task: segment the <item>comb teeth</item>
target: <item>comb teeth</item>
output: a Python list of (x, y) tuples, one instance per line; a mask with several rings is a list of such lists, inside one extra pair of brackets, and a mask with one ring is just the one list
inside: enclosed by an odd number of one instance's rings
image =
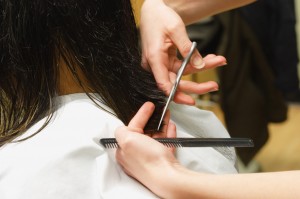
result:
[(177, 148), (182, 147), (182, 145), (179, 140), (173, 139), (174, 140), (166, 139), (157, 139), (157, 141), (158, 141), (167, 147), (172, 148)]
[[(253, 147), (254, 145), (252, 140), (247, 138), (156, 138), (154, 139), (161, 143), (167, 147), (173, 148), (184, 147)], [(115, 138), (102, 138), (104, 139), (100, 139), (100, 143), (106, 148), (118, 148), (119, 146)]]
[[(155, 139), (167, 147), (171, 148), (175, 148), (182, 147), (182, 143), (181, 145), (180, 141), (173, 139), (175, 140), (165, 139)], [(115, 138), (103, 138), (105, 139), (100, 139), (100, 143), (106, 148), (118, 148), (119, 146)]]
[(119, 146), (115, 138), (106, 138), (104, 139), (100, 139), (101, 144), (106, 148), (118, 148)]

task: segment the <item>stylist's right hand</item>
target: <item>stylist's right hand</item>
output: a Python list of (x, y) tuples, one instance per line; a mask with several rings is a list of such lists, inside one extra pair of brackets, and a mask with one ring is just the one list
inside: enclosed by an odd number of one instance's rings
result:
[[(150, 102), (146, 102), (139, 110), (130, 122), (128, 126), (121, 127), (116, 130), (115, 134), (119, 147), (116, 153), (116, 159), (123, 168), (126, 173), (139, 181), (155, 193), (161, 196), (164, 196), (164, 190), (159, 186), (157, 186), (157, 182), (164, 183), (163, 175), (169, 174), (173, 167), (179, 166), (178, 162), (175, 158), (172, 152), (172, 149), (166, 147), (150, 137), (143, 134), (143, 130), (147, 122), (151, 116), (154, 110), (154, 104)], [(174, 124), (169, 121), (169, 116), (167, 116), (164, 122), (166, 124), (163, 129), (161, 136), (170, 137), (176, 137), (176, 128)], [(169, 183), (171, 182), (164, 182)]]
[[(177, 49), (183, 57), (187, 56), (192, 45), (187, 33), (185, 25), (179, 14), (165, 4), (163, 0), (145, 0), (141, 9), (140, 30), (142, 49), (142, 64), (144, 68), (152, 72), (159, 88), (168, 96), (170, 93), (175, 80), (177, 72), (183, 62), (177, 58)], [(198, 95), (217, 90), (219, 85), (214, 81), (202, 82), (200, 83), (187, 80), (181, 80), (177, 91), (174, 98), (174, 102), (182, 104), (193, 105), (195, 104), (195, 100), (189, 94), (193, 93)], [(212, 69), (226, 64), (226, 60), (225, 57), (212, 54), (205, 56), (203, 59), (197, 49), (193, 55), (190, 62), (187, 67), (184, 74), (186, 75), (209, 69)]]

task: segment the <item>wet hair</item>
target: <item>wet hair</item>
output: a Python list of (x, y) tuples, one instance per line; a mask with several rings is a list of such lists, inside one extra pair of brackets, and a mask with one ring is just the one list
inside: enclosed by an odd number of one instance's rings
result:
[[(113, 112), (124, 124), (128, 124), (130, 120), (145, 101), (152, 101), (156, 107), (155, 112), (148, 123), (145, 129), (151, 132), (156, 129), (162, 108), (165, 102), (165, 95), (158, 89), (152, 74), (142, 69), (140, 52), (138, 44), (138, 35), (130, 1), (126, 0), (14, 0), (0, 0), (0, 115), (0, 146), (17, 138), (43, 117), (47, 117), (44, 127), (50, 121), (55, 110), (54, 97), (58, 94), (59, 76), (59, 60), (63, 59), (68, 68), (90, 97), (94, 100), (100, 100), (111, 108)], [(83, 73), (87, 80), (90, 88), (83, 85), (79, 77), (78, 72)], [(100, 97), (88, 94), (91, 90), (98, 93)]]

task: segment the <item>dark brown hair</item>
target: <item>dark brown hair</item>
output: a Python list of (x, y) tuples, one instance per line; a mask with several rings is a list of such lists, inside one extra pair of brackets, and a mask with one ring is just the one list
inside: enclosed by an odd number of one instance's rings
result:
[[(101, 100), (110, 107), (118, 118), (127, 124), (143, 103), (151, 100), (156, 106), (156, 110), (148, 124), (146, 129), (153, 130), (157, 127), (159, 117), (165, 102), (165, 96), (158, 88), (152, 75), (140, 67), (141, 59), (138, 44), (138, 36), (130, 2), (129, 0), (18, 0), (0, 0), (0, 105), (0, 146), (18, 137), (43, 117), (47, 116), (46, 126), (55, 110), (53, 102), (53, 98), (57, 95), (59, 70), (58, 59), (63, 58), (73, 75), (80, 81), (77, 70), (79, 69), (89, 81), (92, 90), (99, 94), (100, 98), (95, 100)], [(90, 88), (83, 88), (88, 92)]]

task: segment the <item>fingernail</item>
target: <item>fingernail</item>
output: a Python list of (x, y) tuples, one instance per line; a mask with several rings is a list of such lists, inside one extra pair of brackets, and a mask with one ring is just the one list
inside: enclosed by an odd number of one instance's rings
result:
[(193, 60), (192, 62), (194, 67), (198, 69), (200, 69), (204, 67), (205, 65), (205, 63), (204, 63), (202, 58), (200, 56), (196, 56)]

